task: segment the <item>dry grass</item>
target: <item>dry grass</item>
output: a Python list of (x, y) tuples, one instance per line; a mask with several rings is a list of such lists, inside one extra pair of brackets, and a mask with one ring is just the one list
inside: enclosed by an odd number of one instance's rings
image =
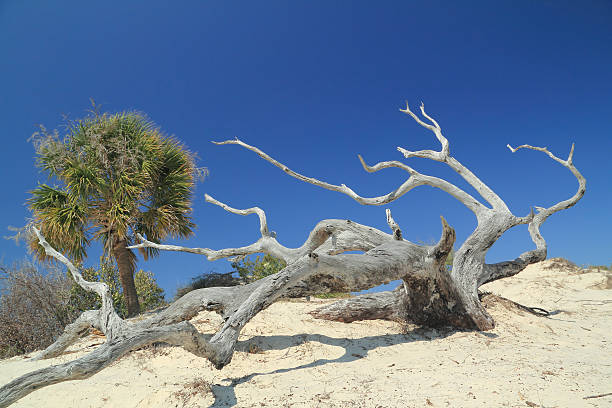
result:
[(321, 299), (340, 299), (353, 297), (351, 293), (339, 292), (331, 292), (329, 293), (317, 294), (313, 296), (313, 297)]
[(188, 404), (192, 398), (200, 397), (212, 392), (212, 387), (211, 383), (200, 377), (199, 377), (183, 385), (183, 388), (177, 391), (172, 394), (174, 398), (175, 398), (184, 406)]
[(576, 264), (566, 259), (558, 257), (559, 258), (552, 258), (547, 261), (547, 264), (542, 267), (545, 270), (556, 270), (566, 272), (574, 272), (581, 269)]
[(44, 270), (40, 269), (35, 263), (23, 262), (7, 267), (0, 267), (0, 286), (1, 290), (0, 305), (0, 359), (26, 353), (47, 347), (77, 315), (68, 305), (71, 282), (62, 269), (51, 266)]

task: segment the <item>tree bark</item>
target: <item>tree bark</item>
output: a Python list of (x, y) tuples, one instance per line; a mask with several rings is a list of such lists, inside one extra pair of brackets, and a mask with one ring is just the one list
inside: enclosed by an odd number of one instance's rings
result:
[(132, 317), (138, 315), (140, 312), (140, 306), (134, 280), (135, 264), (134, 255), (131, 250), (127, 248), (128, 244), (127, 240), (124, 238), (117, 238), (114, 243), (113, 248), (113, 255), (117, 263), (119, 275), (123, 290), (123, 294), (127, 308), (128, 317)]

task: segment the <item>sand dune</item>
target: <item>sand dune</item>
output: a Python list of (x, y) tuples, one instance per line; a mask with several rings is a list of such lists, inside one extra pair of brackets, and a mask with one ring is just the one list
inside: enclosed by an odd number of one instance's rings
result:
[[(263, 407), (612, 407), (612, 396), (583, 398), (612, 392), (612, 276), (606, 271), (582, 271), (557, 260), (549, 260), (529, 267), (518, 276), (487, 285), (483, 289), (528, 306), (536, 306), (554, 312), (550, 317), (538, 317), (508, 302), (488, 298), (487, 305), (498, 326), (490, 332), (469, 332), (425, 329), (383, 321), (356, 322), (348, 324), (316, 320), (306, 313), (321, 302), (278, 302), (255, 317), (244, 329), (235, 355), (230, 365), (217, 372), (207, 360), (196, 357), (179, 348), (157, 346), (133, 352), (89, 379), (62, 383), (34, 392), (14, 405), (18, 407)], [(38, 362), (22, 356), (0, 362), (0, 384), (34, 369), (74, 359), (105, 340), (92, 334), (59, 358)], [(203, 331), (212, 333), (221, 322), (217, 315), (205, 311), (191, 320)]]

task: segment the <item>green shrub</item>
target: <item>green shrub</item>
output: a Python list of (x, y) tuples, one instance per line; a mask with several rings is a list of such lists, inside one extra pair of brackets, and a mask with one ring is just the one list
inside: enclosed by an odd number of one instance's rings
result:
[[(286, 262), (266, 253), (264, 256), (248, 257), (232, 262), (232, 266), (235, 270), (228, 273), (206, 273), (193, 278), (191, 283), (177, 290), (175, 297), (177, 299), (194, 290), (210, 287), (233, 286), (247, 284), (277, 273), (287, 266)], [(351, 293), (338, 292), (322, 293), (313, 296), (322, 299), (343, 298), (350, 297)], [(299, 293), (285, 294), (289, 297), (302, 297)]]
[(250, 256), (231, 263), (234, 271), (227, 273), (218, 273), (214, 272), (202, 274), (193, 278), (191, 282), (185, 286), (177, 289), (175, 300), (194, 290), (210, 287), (227, 287), (247, 284), (278, 272), (286, 266), (286, 262), (267, 254), (262, 257), (257, 255), (253, 260)]
[[(102, 262), (99, 269), (91, 268), (86, 268), (81, 271), (83, 279), (94, 282), (105, 282), (109, 287), (114, 307), (118, 315), (124, 319), (127, 315), (127, 308), (120, 284), (118, 269), (114, 263), (108, 262)], [(157, 308), (166, 304), (163, 290), (158, 286), (152, 273), (139, 270), (134, 277), (141, 312)], [(85, 290), (73, 282), (70, 292), (69, 306), (70, 310), (79, 311), (98, 309), (101, 307), (101, 299), (97, 294)]]
[(234, 272), (224, 273), (210, 272), (194, 277), (190, 283), (177, 289), (174, 299), (178, 299), (188, 293), (194, 290), (211, 287), (229, 287), (244, 284), (242, 277), (236, 277)]
[(286, 267), (286, 261), (276, 258), (266, 253), (263, 257), (258, 256), (253, 260), (249, 257), (244, 258), (239, 261), (232, 262), (232, 266), (245, 283), (249, 283), (263, 278), (276, 273)]
[(164, 297), (164, 291), (158, 286), (153, 274), (149, 271), (139, 270), (135, 275), (135, 282), (136, 290), (138, 294), (141, 312), (152, 310), (167, 304)]

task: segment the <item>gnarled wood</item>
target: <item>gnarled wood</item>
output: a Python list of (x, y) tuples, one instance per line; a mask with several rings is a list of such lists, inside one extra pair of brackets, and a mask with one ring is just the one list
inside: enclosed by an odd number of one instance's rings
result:
[[(567, 160), (559, 159), (545, 148), (523, 145), (510, 150), (531, 149), (543, 152), (570, 170), (579, 181), (578, 191), (570, 198), (547, 208), (536, 207), (537, 211), (523, 217), (514, 216), (500, 197), (473, 173), (450, 155), (450, 146), (439, 125), (421, 106), (422, 119), (407, 108), (403, 110), (420, 125), (433, 132), (441, 146), (440, 151), (427, 150), (411, 151), (397, 147), (406, 158), (421, 157), (445, 163), (477, 191), (487, 204), (447, 181), (421, 173), (401, 162), (387, 161), (370, 166), (359, 156), (363, 168), (370, 173), (394, 166), (409, 173), (408, 179), (394, 191), (378, 197), (364, 198), (343, 184), (336, 185), (305, 176), (290, 169), (260, 150), (237, 139), (214, 143), (239, 145), (255, 153), (293, 177), (311, 184), (345, 194), (364, 205), (380, 205), (392, 202), (415, 187), (427, 185), (441, 189), (456, 198), (476, 215), (477, 226), (455, 254), (451, 271), (444, 264), (455, 243), (455, 232), (442, 217), (442, 234), (438, 244), (430, 246), (417, 245), (404, 239), (400, 228), (387, 209), (387, 220), (393, 235), (347, 220), (323, 220), (315, 226), (300, 248), (286, 248), (269, 231), (265, 212), (257, 207), (242, 210), (233, 208), (207, 195), (205, 200), (237, 215), (257, 214), (259, 218), (261, 238), (245, 247), (219, 249), (195, 248), (154, 243), (139, 235), (140, 243), (128, 248), (151, 248), (200, 254), (212, 260), (264, 252), (287, 261), (287, 266), (280, 272), (244, 286), (199, 289), (188, 293), (166, 308), (140, 321), (123, 321), (114, 311), (108, 288), (105, 284), (85, 281), (76, 267), (48, 244), (37, 229), (33, 230), (48, 255), (65, 264), (79, 286), (102, 296), (101, 310), (84, 312), (75, 322), (67, 326), (63, 335), (36, 358), (56, 357), (92, 326), (106, 334), (106, 342), (90, 353), (73, 361), (39, 370), (17, 378), (0, 388), (0, 407), (5, 407), (39, 388), (63, 381), (88, 377), (130, 351), (155, 342), (164, 342), (182, 347), (194, 354), (208, 359), (214, 367), (220, 368), (230, 363), (240, 331), (250, 319), (280, 297), (306, 295), (331, 291), (359, 291), (400, 279), (404, 282), (394, 291), (363, 295), (338, 301), (311, 312), (318, 318), (348, 322), (371, 319), (406, 320), (429, 326), (450, 325), (467, 329), (488, 330), (495, 324), (480, 302), (477, 289), (481, 284), (517, 274), (529, 264), (546, 259), (546, 243), (539, 230), (542, 223), (552, 214), (575, 205), (584, 196), (586, 181), (573, 165), (573, 145)], [(486, 252), (505, 231), (519, 224), (528, 224), (529, 233), (536, 247), (512, 261), (490, 264), (485, 263)], [(202, 310), (214, 310), (223, 316), (224, 324), (214, 336), (201, 334), (187, 320)], [(360, 254), (344, 252), (364, 251)]]
[[(384, 196), (365, 198), (360, 196), (344, 184), (336, 185), (297, 173), (256, 147), (249, 145), (238, 139), (214, 143), (222, 145), (227, 144), (239, 145), (253, 152), (295, 178), (320, 187), (345, 194), (364, 205), (379, 205), (392, 202), (417, 186), (428, 185), (442, 189), (460, 201), (477, 216), (478, 225), (472, 233), (456, 252), (450, 274), (440, 274), (433, 268), (429, 268), (429, 276), (434, 280), (432, 284), (447, 294), (435, 292), (431, 295), (443, 297), (453, 293), (446, 301), (453, 305), (448, 310), (459, 307), (469, 318), (461, 320), (463, 325), (470, 320), (479, 330), (488, 330), (494, 326), (494, 322), (479, 301), (477, 287), (489, 281), (513, 275), (523, 270), (528, 264), (544, 259), (546, 255), (546, 244), (539, 231), (540, 224), (554, 212), (571, 207), (581, 198), (585, 191), (585, 180), (573, 164), (573, 145), (567, 160), (561, 160), (544, 148), (523, 145), (515, 149), (508, 146), (513, 152), (523, 147), (544, 152), (556, 161), (569, 169), (579, 181), (579, 191), (571, 198), (546, 209), (538, 208), (538, 214), (519, 217), (512, 214), (503, 200), (493, 190), (450, 154), (450, 145), (437, 121), (427, 114), (422, 103), (420, 109), (425, 121), (411, 111), (408, 105), (401, 111), (409, 115), (421, 126), (433, 132), (441, 145), (440, 151), (429, 150), (413, 151), (398, 147), (399, 151), (407, 158), (418, 157), (445, 163), (477, 191), (489, 206), (482, 203), (472, 196), (456, 186), (444, 180), (422, 174), (406, 164), (396, 161), (381, 162), (372, 166), (367, 165), (360, 155), (359, 159), (365, 171), (374, 172), (391, 167), (399, 168), (409, 173), (409, 177), (401, 186)], [(536, 249), (521, 255), (516, 260), (490, 265), (485, 264), (485, 255), (488, 250), (506, 230), (521, 224), (529, 224), (530, 236), (536, 245)], [(418, 282), (411, 278), (404, 286), (414, 286), (418, 289), (432, 285)], [(407, 316), (412, 317), (425, 324), (429, 321), (413, 316), (414, 310), (409, 310)], [(450, 324), (457, 324), (457, 318), (448, 315)], [(425, 304), (412, 299), (408, 304)], [(342, 304), (348, 307), (352, 300), (346, 300)], [(361, 301), (357, 298), (353, 301), (357, 303)], [(391, 228), (395, 231), (394, 226), (390, 223)], [(431, 303), (426, 307), (434, 307)]]
[(348, 323), (356, 321), (382, 319), (387, 320), (403, 320), (398, 314), (399, 309), (398, 306), (402, 300), (404, 293), (404, 287), (401, 285), (393, 291), (386, 291), (382, 292), (365, 294), (352, 298), (343, 299), (317, 309), (309, 313), (313, 316), (320, 319), (330, 320)]

